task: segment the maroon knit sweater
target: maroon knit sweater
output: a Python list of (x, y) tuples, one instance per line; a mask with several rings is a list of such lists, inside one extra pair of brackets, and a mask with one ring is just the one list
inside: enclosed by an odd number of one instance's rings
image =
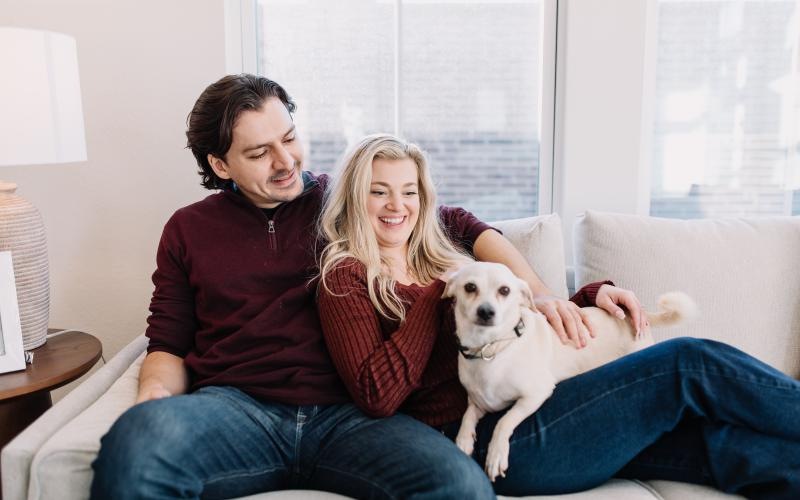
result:
[[(165, 225), (157, 255), (157, 269), (153, 275), (154, 289), (146, 334), (149, 338), (148, 352), (162, 351), (183, 357), (191, 378), (190, 391), (205, 386), (234, 386), (257, 398), (287, 404), (334, 404), (350, 400), (326, 349), (316, 307), (316, 258), (323, 245), (316, 243), (316, 222), (328, 178), (304, 173), (305, 190), (296, 200), (280, 204), (271, 219), (243, 196), (232, 191), (220, 192), (177, 211)], [(451, 237), (469, 246), (487, 226), (462, 209), (441, 208), (440, 215)]]
[(191, 378), (191, 392), (203, 386), (234, 386), (258, 398), (289, 404), (333, 404), (349, 400), (324, 345), (315, 304), (315, 286), (308, 286), (316, 272), (315, 225), (327, 179), (304, 173), (304, 193), (294, 200), (280, 205), (270, 222), (264, 212), (239, 193), (230, 190), (211, 195), (201, 201), (178, 210), (165, 225), (157, 253), (157, 269), (153, 275), (154, 289), (146, 334), (150, 340), (147, 352), (162, 351), (183, 357)]
[[(400, 411), (436, 427), (460, 419), (466, 409), (467, 396), (458, 379), (457, 367), (458, 353), (455, 336), (455, 326), (451, 300), (440, 300), (446, 284), (438, 279), (428, 286), (398, 285), (396, 290), (406, 305), (406, 317), (403, 323), (388, 320), (377, 313), (368, 296), (365, 267), (351, 258), (332, 270), (327, 279), (330, 293), (323, 287), (319, 288), (318, 306), (326, 342), (334, 362), (348, 390), (360, 409), (371, 416), (382, 417)], [(606, 282), (588, 284), (570, 299), (581, 307), (593, 305), (599, 287)]]

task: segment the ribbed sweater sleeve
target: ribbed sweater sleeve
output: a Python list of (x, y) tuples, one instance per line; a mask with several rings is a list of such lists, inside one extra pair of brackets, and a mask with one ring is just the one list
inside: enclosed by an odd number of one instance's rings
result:
[(328, 274), (326, 281), (329, 292), (323, 284), (319, 285), (318, 308), (327, 346), (338, 371), (357, 406), (370, 416), (381, 417), (392, 415), (414, 389), (418, 388), (436, 338), (438, 321), (435, 309), (446, 285), (438, 280), (428, 287), (420, 289), (421, 294), (407, 311), (405, 320), (396, 331), (386, 338), (382, 332), (380, 318), (369, 298), (364, 268), (360, 263), (349, 261), (340, 265)]
[(589, 283), (585, 285), (572, 296), (569, 300), (571, 301), (580, 307), (585, 307), (596, 306), (596, 297), (599, 290), (602, 285), (607, 284), (614, 286), (613, 281), (605, 280), (607, 281)]
[(439, 217), (446, 234), (452, 242), (471, 254), (473, 253), (474, 243), (483, 232), (490, 229), (494, 230), (502, 234), (502, 232), (481, 221), (471, 213), (461, 208), (455, 207), (439, 206)]

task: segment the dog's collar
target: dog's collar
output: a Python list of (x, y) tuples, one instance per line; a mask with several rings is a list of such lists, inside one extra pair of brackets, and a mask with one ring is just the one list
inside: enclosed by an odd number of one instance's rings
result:
[(460, 353), (464, 358), (469, 360), (478, 359), (482, 359), (485, 361), (491, 361), (500, 352), (506, 347), (506, 346), (494, 348), (493, 347), (505, 342), (506, 343), (521, 337), (525, 326), (522, 317), (514, 328), (515, 337), (507, 337), (495, 340), (476, 348), (470, 348), (458, 343), (458, 349)]

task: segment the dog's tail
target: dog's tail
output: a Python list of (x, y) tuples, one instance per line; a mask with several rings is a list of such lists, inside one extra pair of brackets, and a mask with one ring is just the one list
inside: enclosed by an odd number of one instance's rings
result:
[(651, 326), (669, 326), (693, 319), (697, 314), (697, 307), (694, 301), (686, 294), (682, 292), (669, 292), (660, 296), (658, 300), (658, 312), (654, 313), (647, 312), (647, 316)]

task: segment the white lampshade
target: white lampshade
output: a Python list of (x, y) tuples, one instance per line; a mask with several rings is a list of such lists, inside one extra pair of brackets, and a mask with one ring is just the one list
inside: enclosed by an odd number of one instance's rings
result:
[(0, 26), (0, 166), (10, 165), (46, 164), (85, 161), (87, 156), (85, 142), (76, 45), (74, 37), (52, 32)]
[[(76, 47), (74, 38), (62, 34), (18, 28), (0, 27), (0, 166), (11, 166), (76, 162), (87, 160)], [(0, 181), (0, 251), (10, 250), (13, 264), (24, 349), (33, 349), (45, 343), (49, 319), (50, 288), (45, 229), (41, 215), (35, 207), (16, 193), (16, 184)]]

